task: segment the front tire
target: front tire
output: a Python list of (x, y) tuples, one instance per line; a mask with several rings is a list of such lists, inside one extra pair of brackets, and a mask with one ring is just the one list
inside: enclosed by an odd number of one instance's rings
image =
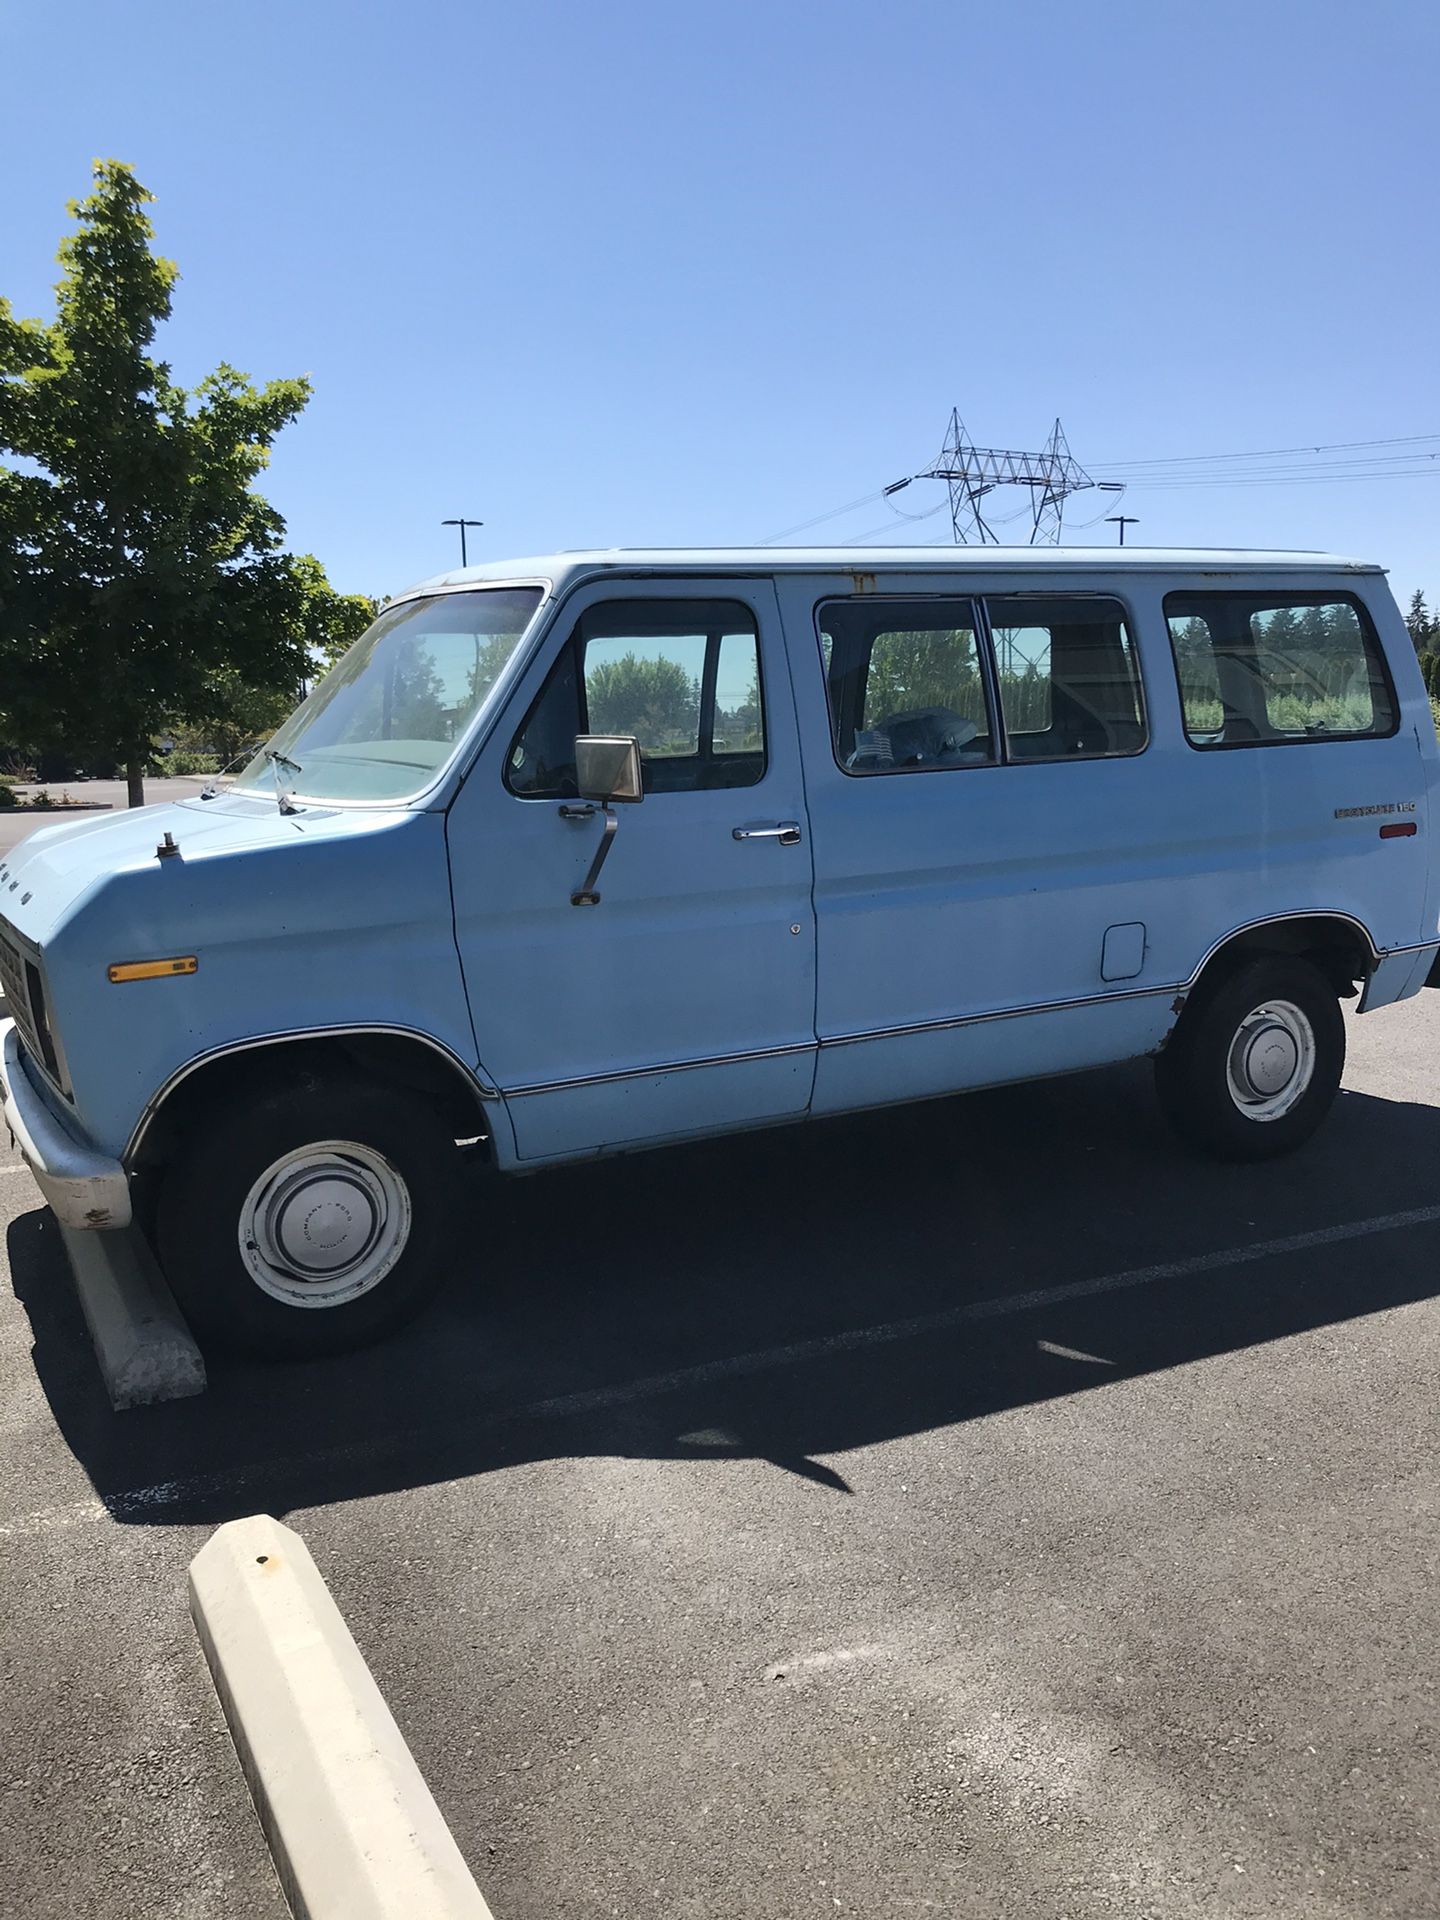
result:
[(1190, 1001), (1156, 1063), (1157, 1091), (1169, 1121), (1187, 1142), (1216, 1157), (1232, 1161), (1258, 1161), (1290, 1152), (1308, 1140), (1324, 1119), (1338, 1090), (1345, 1061), (1345, 1023), (1334, 988), (1316, 966), (1301, 958), (1264, 957), (1245, 964)]
[(345, 1350), (380, 1338), (417, 1313), (442, 1276), (451, 1235), (459, 1157), (454, 1138), (414, 1094), (361, 1082), (316, 1079), (267, 1093), (206, 1124), (167, 1169), (156, 1202), (156, 1240), (162, 1270), (201, 1341), (264, 1357), (304, 1358)]

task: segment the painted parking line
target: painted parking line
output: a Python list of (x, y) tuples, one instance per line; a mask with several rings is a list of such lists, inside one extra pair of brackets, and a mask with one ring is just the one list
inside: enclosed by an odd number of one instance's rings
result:
[(1439, 1204), (1270, 1240), (1050, 1287), (997, 1296), (924, 1315), (802, 1341), (637, 1379), (628, 1383), (558, 1397), (530, 1405), (522, 1411), (531, 1417), (558, 1417), (602, 1410), (692, 1387), (742, 1377), (836, 1355), (910, 1340), (975, 1322), (1026, 1313), (1044, 1307), (1198, 1275), (1404, 1229), (1440, 1222)]
[(907, 1341), (977, 1322), (1023, 1314), (1054, 1305), (1192, 1277), (1440, 1222), (1440, 1203), (1058, 1285), (991, 1297), (932, 1313), (751, 1352), (616, 1384), (513, 1406), (500, 1405), (472, 1421), (404, 1430), (368, 1440), (251, 1462), (230, 1471), (181, 1477), (29, 1514), (0, 1525), (0, 1539), (115, 1517), (132, 1525), (151, 1516), (160, 1522), (169, 1508), (202, 1499), (228, 1496), (284, 1467), (290, 1477), (385, 1457), (397, 1449), (500, 1425), (577, 1416), (848, 1353)]

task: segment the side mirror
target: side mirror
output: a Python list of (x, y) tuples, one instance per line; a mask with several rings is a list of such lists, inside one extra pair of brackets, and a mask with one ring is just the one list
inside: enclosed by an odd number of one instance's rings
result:
[(614, 803), (640, 803), (643, 799), (643, 778), (638, 739), (630, 736), (578, 736), (575, 743), (575, 761), (577, 785), (580, 797), (607, 805)]

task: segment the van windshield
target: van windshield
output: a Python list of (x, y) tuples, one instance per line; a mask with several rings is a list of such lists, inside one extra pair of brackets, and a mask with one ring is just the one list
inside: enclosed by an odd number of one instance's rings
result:
[(302, 705), (234, 781), (236, 791), (275, 792), (278, 757), (283, 788), (301, 799), (332, 801), (402, 801), (422, 791), (445, 764), (514, 653), (543, 597), (539, 586), (458, 591), (407, 600), (386, 609), (316, 686)]

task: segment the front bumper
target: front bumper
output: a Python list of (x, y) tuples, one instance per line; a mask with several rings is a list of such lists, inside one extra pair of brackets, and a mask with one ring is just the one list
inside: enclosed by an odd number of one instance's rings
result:
[(81, 1139), (54, 1114), (29, 1077), (14, 1020), (0, 1021), (0, 1090), (3, 1094), (3, 1113), (12, 1137), (61, 1225), (74, 1229), (105, 1230), (127, 1228), (132, 1217), (129, 1183), (121, 1163), (102, 1154)]

